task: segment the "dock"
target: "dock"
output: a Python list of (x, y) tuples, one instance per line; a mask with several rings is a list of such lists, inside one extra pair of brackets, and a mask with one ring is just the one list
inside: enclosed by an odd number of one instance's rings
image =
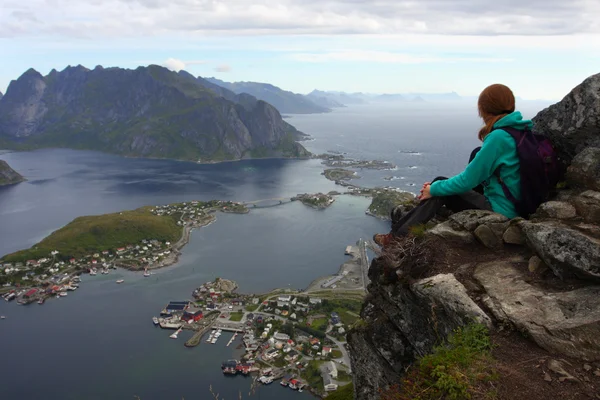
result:
[(211, 328), (212, 324), (212, 323), (199, 330), (187, 341), (183, 344), (187, 347), (194, 347), (198, 345), (203, 335)]
[(231, 344), (235, 339), (237, 335), (237, 332), (234, 333), (234, 334), (227, 344), (226, 347), (229, 347)]
[(238, 328), (229, 326), (215, 326), (214, 329), (219, 329), (223, 331), (226, 331), (239, 333), (243, 333), (244, 331), (243, 327)]

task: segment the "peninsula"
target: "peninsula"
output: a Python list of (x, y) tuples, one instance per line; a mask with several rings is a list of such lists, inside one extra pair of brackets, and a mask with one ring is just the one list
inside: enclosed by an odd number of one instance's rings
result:
[(4, 160), (0, 160), (0, 186), (9, 185), (18, 183), (22, 182), (26, 179), (18, 173), (9, 166)]
[(187, 203), (176, 203), (163, 206), (145, 207), (135, 210), (97, 216), (79, 217), (64, 227), (54, 232), (31, 248), (6, 255), (0, 259), (0, 283), (6, 287), (23, 287), (32, 286), (38, 289), (38, 294), (22, 300), (29, 302), (41, 297), (42, 293), (53, 294), (66, 288), (58, 285), (68, 283), (71, 278), (84, 272), (94, 275), (100, 270), (104, 273), (108, 273), (108, 269), (118, 267), (134, 270), (158, 268), (177, 263), (181, 248), (187, 244), (192, 229), (207, 225), (216, 219), (214, 212), (247, 213), (249, 209), (241, 203), (214, 200), (207, 202), (194, 201)]

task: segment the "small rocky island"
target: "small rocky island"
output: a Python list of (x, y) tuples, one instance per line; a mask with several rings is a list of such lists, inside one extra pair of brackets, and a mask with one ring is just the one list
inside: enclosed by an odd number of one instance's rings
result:
[(19, 183), (25, 181), (25, 178), (18, 173), (9, 166), (4, 160), (0, 160), (0, 186), (9, 185)]
[(392, 170), (398, 167), (394, 164), (387, 161), (375, 160), (358, 160), (347, 158), (341, 154), (334, 154), (324, 153), (324, 154), (313, 156), (313, 158), (324, 160), (321, 163), (327, 166), (337, 168), (354, 168), (384, 170)]
[(372, 190), (372, 201), (366, 213), (369, 215), (385, 220), (389, 220), (391, 211), (397, 206), (402, 205), (412, 208), (415, 198), (414, 194), (397, 190), (393, 188), (376, 188)]
[(355, 179), (361, 178), (353, 171), (348, 170), (341, 168), (332, 168), (330, 169), (325, 169), (323, 173), (322, 173), (327, 179), (335, 182), (339, 181)]
[(317, 209), (324, 209), (330, 206), (335, 200), (333, 196), (335, 192), (331, 192), (328, 194), (319, 193), (313, 194), (300, 194), (290, 200), (295, 201), (300, 201), (304, 204), (310, 207)]

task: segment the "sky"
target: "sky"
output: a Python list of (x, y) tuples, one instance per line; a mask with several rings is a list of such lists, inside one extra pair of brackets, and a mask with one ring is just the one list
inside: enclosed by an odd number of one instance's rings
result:
[(476, 95), (490, 83), (503, 83), (511, 87), (517, 96), (527, 99), (559, 100), (586, 77), (600, 72), (600, 0), (204, 0), (2, 0), (0, 15), (0, 91), (4, 93), (9, 83), (31, 67), (46, 75), (51, 69), (63, 70), (67, 65), (135, 67), (155, 64), (205, 77), (216, 77), (223, 80), (268, 82), (294, 92), (307, 93), (314, 89), (372, 93), (455, 92), (468, 96)]

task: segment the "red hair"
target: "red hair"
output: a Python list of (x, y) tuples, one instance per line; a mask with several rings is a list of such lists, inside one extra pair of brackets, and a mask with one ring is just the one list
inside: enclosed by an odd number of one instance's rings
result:
[(515, 98), (511, 89), (504, 85), (500, 84), (492, 84), (483, 90), (480, 95), (478, 101), (478, 106), (479, 116), (483, 119), (485, 124), (480, 130), (478, 136), (481, 141), (492, 131), (495, 123), (505, 116), (515, 111)]

